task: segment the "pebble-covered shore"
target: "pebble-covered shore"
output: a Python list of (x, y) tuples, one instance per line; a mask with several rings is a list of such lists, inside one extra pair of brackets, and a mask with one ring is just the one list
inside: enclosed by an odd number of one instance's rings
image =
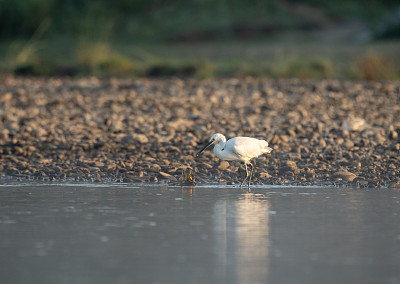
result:
[(305, 185), (347, 185), (363, 187), (400, 187), (400, 82), (372, 83), (360, 82), (281, 80), (231, 79), (208, 81), (169, 79), (108, 79), (30, 78), (3, 76), (0, 81), (0, 180), (79, 181), (106, 182), (162, 182), (179, 185), (183, 173), (191, 168), (198, 183), (239, 184), (245, 173), (242, 163), (219, 161), (210, 149), (197, 159), (195, 154), (214, 132), (223, 133), (228, 139), (235, 136), (248, 136), (266, 139), (274, 149), (272, 153), (257, 159), (252, 184)]

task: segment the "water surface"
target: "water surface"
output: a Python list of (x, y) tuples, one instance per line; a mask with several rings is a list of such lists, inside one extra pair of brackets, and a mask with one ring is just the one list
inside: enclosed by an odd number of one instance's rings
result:
[(0, 185), (0, 283), (233, 283), (400, 283), (400, 192), (391, 190), (362, 189), (254, 187), (251, 192), (234, 187), (170, 187), (166, 186), (104, 185), (97, 186), (93, 185)]

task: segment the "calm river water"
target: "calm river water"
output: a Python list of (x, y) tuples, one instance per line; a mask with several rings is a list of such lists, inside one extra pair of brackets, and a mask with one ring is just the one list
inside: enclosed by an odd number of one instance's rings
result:
[(400, 283), (400, 191), (393, 190), (320, 188), (254, 187), (251, 192), (235, 187), (187, 187), (75, 184), (54, 185), (38, 184), (2, 184), (0, 188), (0, 283), (59, 283), (77, 284), (128, 283), (175, 283), (245, 283), (384, 283), (393, 284)]

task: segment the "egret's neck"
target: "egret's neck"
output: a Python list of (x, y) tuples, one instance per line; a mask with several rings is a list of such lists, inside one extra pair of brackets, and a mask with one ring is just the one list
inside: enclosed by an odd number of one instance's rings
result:
[(224, 149), (226, 142), (227, 141), (221, 140), (220, 140), (218, 144), (216, 144), (213, 150), (217, 157), (221, 159), (224, 159), (225, 157), (225, 153), (223, 149)]

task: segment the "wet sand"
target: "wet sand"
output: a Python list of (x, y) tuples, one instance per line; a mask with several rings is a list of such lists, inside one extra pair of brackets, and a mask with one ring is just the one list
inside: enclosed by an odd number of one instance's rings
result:
[(346, 185), (364, 187), (400, 187), (400, 82), (359, 82), (284, 80), (231, 79), (212, 81), (169, 79), (109, 79), (85, 78), (81, 79), (55, 78), (50, 79), (3, 76), (0, 80), (0, 173), (2, 179), (23, 180), (117, 182), (164, 182), (178, 185), (183, 173), (191, 168), (198, 183), (238, 184), (245, 175), (244, 167), (238, 162), (226, 162), (218, 160), (211, 150), (198, 159), (195, 154), (214, 132), (223, 133), (228, 139), (235, 136), (248, 136), (266, 139), (274, 150), (271, 154), (255, 160), (254, 184), (305, 185)]

